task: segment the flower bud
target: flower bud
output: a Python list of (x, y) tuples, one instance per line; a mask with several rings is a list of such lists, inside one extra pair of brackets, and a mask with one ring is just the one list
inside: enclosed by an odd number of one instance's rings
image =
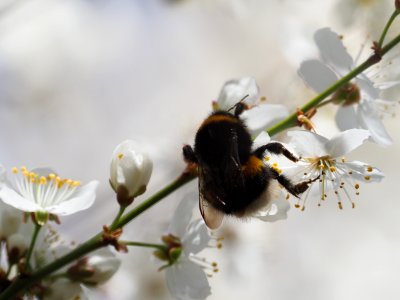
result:
[(152, 162), (147, 154), (140, 149), (136, 142), (127, 139), (116, 147), (113, 153), (110, 170), (110, 183), (112, 187), (117, 194), (117, 200), (121, 206), (126, 206), (130, 205), (135, 197), (144, 193), (152, 172)]
[(70, 267), (67, 272), (69, 277), (73, 280), (91, 284), (101, 284), (105, 282), (111, 278), (116, 272), (119, 268), (121, 263), (119, 259), (114, 256), (109, 250), (103, 249), (105, 250), (100, 250), (85, 258), (78, 260), (76, 264)]

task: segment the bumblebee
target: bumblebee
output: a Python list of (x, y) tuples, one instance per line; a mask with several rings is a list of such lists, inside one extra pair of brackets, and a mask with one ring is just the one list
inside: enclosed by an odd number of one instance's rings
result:
[[(196, 134), (195, 139), (194, 149), (189, 145), (183, 146), (183, 155), (185, 162), (197, 164), (199, 176), (199, 205), (201, 214), (207, 226), (213, 230), (220, 226), (225, 215), (232, 215), (240, 218), (248, 216), (266, 206), (276, 197), (279, 190), (279, 184), (285, 188), (289, 193), (296, 197), (307, 189), (310, 181), (294, 184), (284, 175), (264, 163), (264, 152), (267, 151), (274, 154), (283, 155), (292, 161), (297, 162), (297, 158), (280, 143), (276, 142), (269, 143), (252, 150), (253, 142), (247, 127), (239, 117), (246, 108), (244, 103), (240, 102), (227, 111), (218, 111), (214, 112), (204, 120)], [(234, 113), (229, 112), (234, 109)]]

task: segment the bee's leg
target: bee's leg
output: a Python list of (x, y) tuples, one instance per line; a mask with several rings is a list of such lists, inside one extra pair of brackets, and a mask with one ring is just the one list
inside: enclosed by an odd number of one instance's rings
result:
[(295, 156), (280, 143), (276, 142), (272, 142), (265, 145), (261, 146), (254, 151), (253, 154), (259, 158), (262, 159), (265, 151), (267, 150), (271, 153), (282, 155), (283, 155), (293, 162), (296, 162), (300, 159)]
[(193, 149), (190, 145), (185, 145), (182, 149), (182, 151), (185, 162), (190, 163), (197, 163), (198, 161)]
[(309, 180), (294, 184), (284, 175), (279, 174), (277, 171), (272, 168), (269, 168), (270, 172), (272, 178), (277, 180), (289, 193), (296, 197), (300, 194), (301, 194), (307, 190), (309, 186), (309, 184), (319, 179), (319, 177)]

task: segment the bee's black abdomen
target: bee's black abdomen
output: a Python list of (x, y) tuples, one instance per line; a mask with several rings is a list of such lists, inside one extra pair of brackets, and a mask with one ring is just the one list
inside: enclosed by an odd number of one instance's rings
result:
[(224, 211), (225, 213), (234, 215), (241, 214), (256, 201), (259, 199), (259, 198), (268, 187), (269, 182), (268, 178), (269, 178), (268, 170), (264, 168), (257, 172), (254, 176), (250, 176), (245, 178), (245, 184), (243, 188), (239, 189), (230, 189), (228, 194), (226, 198), (225, 205), (220, 206), (219, 209)]

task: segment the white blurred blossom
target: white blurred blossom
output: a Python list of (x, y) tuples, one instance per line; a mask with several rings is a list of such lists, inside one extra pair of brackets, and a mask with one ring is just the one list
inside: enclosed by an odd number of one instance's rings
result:
[(265, 101), (259, 101), (259, 90), (256, 81), (253, 77), (241, 77), (243, 78), (228, 80), (223, 86), (217, 100), (214, 104), (214, 108), (217, 110), (223, 110), (227, 111), (233, 109), (234, 111), (234, 107), (241, 99), (247, 105), (249, 109), (247, 109), (241, 113), (240, 117), (245, 123), (252, 134), (255, 135), (288, 116), (288, 111), (285, 106), (277, 104), (266, 104)]
[(394, 10), (394, 0), (338, 0), (334, 9), (336, 17), (344, 27), (350, 28), (348, 27), (356, 26), (365, 29), (369, 34), (373, 34), (375, 39), (377, 39), (379, 34), (382, 30), (385, 22)]
[(211, 243), (213, 239), (210, 235), (204, 221), (200, 219), (192, 220), (192, 212), (195, 205), (194, 201), (195, 197), (185, 197), (178, 207), (174, 215), (168, 231), (169, 235), (166, 236), (167, 240), (175, 241), (177, 250), (181, 250), (175, 261), (171, 261), (166, 267), (165, 273), (167, 285), (173, 297), (180, 300), (201, 299), (207, 298), (211, 293), (211, 289), (207, 277), (218, 271), (216, 262), (209, 263), (205, 258), (198, 257), (198, 253), (207, 248), (211, 247)]
[[(367, 71), (358, 75), (354, 81), (354, 85), (347, 85), (344, 90), (340, 90), (332, 96), (337, 97), (341, 93), (352, 97), (349, 99), (335, 99), (342, 100), (336, 116), (336, 121), (338, 126), (342, 131), (347, 129), (356, 128), (366, 129), (370, 131), (372, 140), (381, 145), (390, 145), (392, 141), (383, 124), (381, 118), (387, 115), (392, 115), (399, 104), (397, 102), (381, 98), (381, 92), (400, 83), (396, 81), (388, 82), (372, 82), (373, 78), (369, 78)], [(317, 31), (314, 36), (315, 41), (319, 49), (322, 61), (313, 59), (304, 61), (300, 66), (299, 73), (308, 86), (319, 94), (349, 72), (355, 67), (355, 63), (345, 48), (340, 37), (329, 28), (324, 28)]]

